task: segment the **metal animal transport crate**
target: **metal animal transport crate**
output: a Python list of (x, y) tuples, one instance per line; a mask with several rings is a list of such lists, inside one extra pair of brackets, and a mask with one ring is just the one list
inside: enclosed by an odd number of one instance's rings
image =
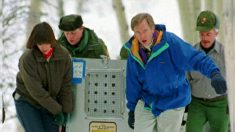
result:
[(106, 58), (102, 59), (89, 59), (75, 58), (75, 60), (73, 63), (73, 70), (74, 76), (80, 78), (76, 81), (73, 82), (78, 83), (73, 86), (73, 95), (75, 102), (74, 107), (75, 105), (74, 111), (71, 115), (69, 121), (66, 126), (66, 132), (130, 132), (132, 131), (128, 126), (127, 120), (128, 116), (126, 105), (125, 94), (125, 76), (126, 60), (110, 60)]

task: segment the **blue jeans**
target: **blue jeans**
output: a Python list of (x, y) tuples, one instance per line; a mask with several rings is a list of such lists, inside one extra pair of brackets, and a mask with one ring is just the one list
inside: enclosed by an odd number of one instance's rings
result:
[(54, 123), (54, 117), (49, 111), (44, 108), (37, 108), (33, 106), (22, 96), (20, 96), (20, 97), (16, 99), (16, 98), (14, 99), (15, 103), (16, 110), (17, 116), (22, 126), (24, 127), (25, 131), (26, 132), (57, 132), (59, 131), (59, 127), (58, 125)]

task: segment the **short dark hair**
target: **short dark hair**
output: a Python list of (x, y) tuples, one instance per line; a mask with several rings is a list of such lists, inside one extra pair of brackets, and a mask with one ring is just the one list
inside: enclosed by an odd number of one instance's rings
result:
[(42, 22), (40, 23), (35, 25), (28, 39), (26, 46), (26, 48), (30, 49), (37, 48), (37, 44), (38, 45), (45, 43), (49, 43), (54, 47), (57, 42), (52, 28), (51, 27), (47, 22)]

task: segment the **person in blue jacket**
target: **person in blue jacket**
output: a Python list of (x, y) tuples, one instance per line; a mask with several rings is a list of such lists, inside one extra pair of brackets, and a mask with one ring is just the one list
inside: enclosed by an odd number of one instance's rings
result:
[(189, 104), (191, 100), (191, 90), (188, 82), (186, 78), (186, 72), (189, 71), (196, 70), (211, 79), (211, 84), (215, 89), (218, 94), (222, 94), (226, 92), (226, 81), (221, 75), (220, 71), (211, 58), (204, 53), (195, 49), (189, 44), (174, 34), (166, 31), (166, 27), (163, 25), (155, 25), (154, 21), (151, 15), (147, 13), (139, 13), (131, 19), (131, 29), (133, 30), (134, 34), (124, 46), (128, 53), (126, 75), (126, 88), (127, 108), (129, 109), (128, 118), (128, 125), (136, 132), (179, 132), (185, 108), (185, 106)]

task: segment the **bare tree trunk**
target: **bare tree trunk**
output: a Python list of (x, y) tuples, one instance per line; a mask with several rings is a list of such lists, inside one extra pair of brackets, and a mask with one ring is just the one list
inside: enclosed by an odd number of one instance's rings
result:
[(224, 2), (224, 6), (223, 27), (225, 29), (223, 33), (225, 40), (224, 38), (225, 50), (225, 55), (226, 71), (226, 75), (228, 90), (229, 104), (230, 118), (231, 132), (234, 132), (235, 130), (235, 102), (234, 104), (235, 96), (235, 83), (234, 79), (235, 73), (235, 51), (235, 32), (234, 34), (235, 28), (235, 4), (234, 0), (225, 0)]
[[(213, 11), (213, 3), (215, 3), (215, 1), (213, 0), (204, 0), (205, 5), (205, 9)], [(216, 0), (216, 2), (217, 2), (217, 1)]]
[[(0, 17), (1, 15), (0, 22), (0, 42), (1, 40), (0, 45), (0, 49), (2, 45), (2, 38), (3, 26), (3, 22), (2, 24), (3, 20), (2, 14), (3, 6), (3, 0), (0, 0)], [(1, 52), (1, 48), (0, 50)], [(0, 59), (1, 59), (1, 58), (0, 57)]]
[(29, 14), (27, 26), (27, 35), (28, 37), (34, 25), (40, 22), (41, 12), (41, 6), (42, 0), (31, 0), (31, 2)]
[(196, 23), (197, 16), (200, 10), (201, 4), (199, 0), (178, 0), (179, 9), (180, 13), (182, 29), (183, 33), (183, 38), (187, 41), (192, 44), (196, 43), (199, 40), (198, 33), (195, 31)]
[[(113, 3), (113, 7), (116, 13), (116, 15), (118, 22), (120, 35), (122, 44), (123, 44), (128, 40), (130, 36), (128, 30), (128, 26), (125, 13), (125, 7), (123, 5), (122, 0), (113, 0), (112, 3)], [(120, 53), (120, 55), (122, 59), (126, 59), (128, 55), (128, 54), (127, 50), (123, 47), (122, 46)]]
[(224, 42), (224, 35), (222, 35), (222, 34), (224, 31), (224, 29), (222, 23), (221, 23), (223, 19), (223, 15), (222, 17), (223, 13), (223, 0), (216, 0), (218, 1), (214, 2), (214, 9), (213, 9), (215, 14), (216, 14), (219, 19), (220, 25), (220, 30), (221, 34), (220, 34), (219, 33), (218, 39), (222, 42)]
[[(0, 0), (0, 16), (2, 16), (3, 3), (4, 0)], [(2, 19), (1, 22), (2, 24)]]
[(59, 6), (58, 13), (59, 18), (60, 17), (64, 16), (64, 8), (63, 10), (64, 5), (64, 1), (62, 0), (58, 0), (58, 8)]
[(82, 15), (81, 14), (83, 5), (84, 1), (85, 0), (77, 0), (77, 6), (78, 4), (77, 9), (78, 14)]
[(111, 1), (113, 2), (113, 7), (116, 13), (117, 18), (119, 26), (120, 35), (121, 37), (121, 41), (123, 44), (128, 40), (130, 36), (128, 30), (128, 26), (125, 13), (125, 7), (123, 5), (122, 0), (115, 0)]

